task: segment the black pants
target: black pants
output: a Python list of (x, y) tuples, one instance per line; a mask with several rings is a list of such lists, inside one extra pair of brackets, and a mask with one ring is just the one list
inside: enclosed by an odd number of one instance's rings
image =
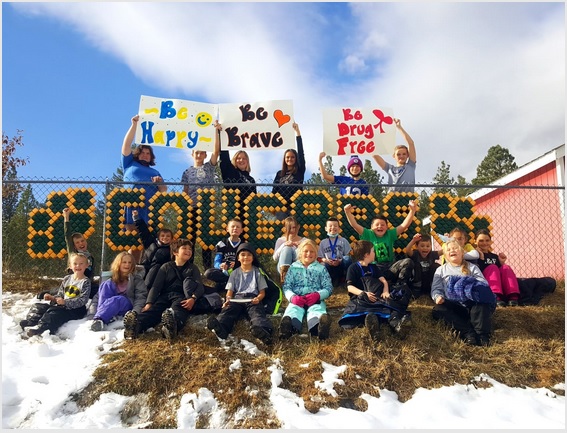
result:
[(85, 317), (86, 313), (86, 307), (84, 306), (74, 309), (68, 309), (64, 306), (56, 305), (52, 305), (44, 303), (38, 303), (33, 306), (29, 310), (27, 317), (30, 326), (38, 325), (42, 330), (49, 330), (53, 334), (65, 323), (72, 320), (79, 320)]
[(393, 263), (377, 263), (377, 266), (384, 272), (384, 276), (390, 285), (400, 280), (408, 283), (412, 275), (414, 267), (413, 261), (409, 258), (404, 258), (406, 259), (399, 260)]
[(441, 320), (464, 336), (473, 332), (480, 335), (486, 335), (490, 334), (492, 327), (492, 319), (493, 309), (490, 304), (478, 303), (472, 303), (465, 306), (459, 303), (446, 300), (443, 304), (436, 304), (433, 309), (432, 313), (434, 320)]
[(221, 269), (213, 268), (209, 268), (204, 272), (204, 277), (214, 282), (215, 282), (215, 291), (220, 292), (225, 289), (227, 283), (229, 278), (229, 276), (224, 273)]
[(229, 305), (223, 309), (217, 317), (217, 319), (225, 329), (230, 334), (236, 322), (242, 317), (249, 319), (251, 326), (260, 326), (270, 333), (272, 333), (273, 329), (272, 323), (266, 316), (264, 304), (260, 303), (255, 305), (251, 303), (229, 303)]
[(409, 287), (423, 295), (430, 296), (431, 292), (431, 286), (434, 274), (436, 269), (440, 266), (438, 263), (433, 263), (430, 267), (428, 271), (424, 272), (419, 264), (414, 264), (414, 272), (412, 280)]
[(212, 311), (211, 307), (205, 297), (201, 297), (197, 299), (192, 309), (188, 310), (181, 306), (181, 302), (186, 299), (183, 295), (175, 293), (169, 293), (159, 296), (149, 310), (138, 314), (139, 331), (143, 332), (148, 329), (154, 327), (160, 323), (162, 314), (167, 308), (172, 308), (174, 317), (177, 323), (177, 329), (180, 330), (184, 327), (190, 315), (210, 313)]

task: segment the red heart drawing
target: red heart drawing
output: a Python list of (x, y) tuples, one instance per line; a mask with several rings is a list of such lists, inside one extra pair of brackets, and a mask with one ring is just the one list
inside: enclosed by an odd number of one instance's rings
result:
[(289, 122), (291, 119), (289, 115), (285, 115), (280, 109), (274, 111), (273, 115), (278, 124), (279, 127)]

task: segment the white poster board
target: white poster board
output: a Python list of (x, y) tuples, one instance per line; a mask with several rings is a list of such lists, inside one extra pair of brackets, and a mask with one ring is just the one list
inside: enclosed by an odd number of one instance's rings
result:
[(147, 145), (182, 149), (210, 151), (214, 151), (214, 136), (215, 132), (214, 123), (218, 109), (218, 105), (185, 100), (154, 97), (142, 95), (140, 99), (138, 124), (134, 143)]
[(263, 102), (219, 104), (219, 121), (222, 125), (221, 140), (221, 150), (237, 150), (254, 151), (295, 148), (295, 133), (292, 126), (293, 122), (293, 102), (289, 100), (276, 100)]
[(377, 154), (392, 154), (395, 146), (395, 135), (396, 131), (392, 109), (386, 108), (327, 108), (323, 110), (323, 149), (328, 156), (345, 156), (356, 155), (361, 156)]

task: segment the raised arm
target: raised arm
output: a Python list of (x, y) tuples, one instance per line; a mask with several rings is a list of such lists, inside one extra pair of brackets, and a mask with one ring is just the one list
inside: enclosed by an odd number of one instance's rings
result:
[(215, 145), (213, 153), (211, 155), (210, 160), (209, 160), (211, 165), (216, 166), (217, 164), (220, 153), (220, 133), (222, 130), (222, 125), (217, 122), (219, 121), (215, 121)]
[(73, 241), (71, 235), (72, 235), (70, 225), (70, 209), (68, 208), (64, 208), (62, 212), (64, 217), (64, 233), (66, 245), (67, 252), (68, 256), (73, 252), (74, 252), (74, 246)]
[(384, 159), (379, 155), (375, 154), (377, 155), (372, 155), (372, 156), (382, 170), (386, 170), (386, 163)]
[(325, 152), (321, 152), (319, 156), (319, 166), (321, 174), (323, 179), (331, 183), (334, 182), (334, 175), (329, 174), (326, 170), (323, 163), (323, 159), (326, 155), (326, 153)]
[(299, 127), (297, 123), (293, 123), (293, 128), (295, 131), (296, 135), (297, 151), (298, 155), (299, 173), (301, 174), (302, 180), (305, 173), (306, 168), (306, 164), (303, 144), (301, 135)]
[(397, 234), (399, 235), (403, 233), (408, 229), (412, 222), (412, 221), (417, 209), (417, 205), (416, 201), (412, 200), (408, 203), (409, 210), (408, 214), (404, 220), (400, 225), (396, 227)]
[(364, 229), (356, 220), (352, 212), (353, 208), (352, 204), (348, 204), (344, 207), (344, 211), (347, 219), (352, 228), (360, 235), (362, 234)]
[(398, 119), (394, 119), (396, 126), (402, 135), (406, 142), (408, 146), (409, 154), (409, 158), (412, 162), (416, 163), (416, 151), (413, 139), (409, 136), (409, 135), (404, 129), (401, 124), (401, 121)]
[(420, 233), (416, 233), (413, 237), (412, 239), (407, 245), (404, 251), (407, 256), (410, 257), (413, 255), (413, 246), (420, 240), (422, 236)]
[(122, 156), (129, 156), (131, 153), (131, 146), (133, 141), (135, 137), (136, 130), (139, 119), (139, 115), (135, 115), (131, 120), (131, 125), (124, 138), (122, 148)]

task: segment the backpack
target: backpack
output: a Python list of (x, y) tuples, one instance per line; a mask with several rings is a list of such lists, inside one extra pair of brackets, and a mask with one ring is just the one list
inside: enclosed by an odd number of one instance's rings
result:
[(258, 267), (259, 271), (261, 275), (263, 275), (266, 280), (268, 286), (265, 292), (265, 296), (262, 302), (264, 305), (266, 310), (266, 314), (270, 315), (274, 315), (278, 313), (283, 297), (283, 292), (280, 286), (277, 285), (261, 267)]

